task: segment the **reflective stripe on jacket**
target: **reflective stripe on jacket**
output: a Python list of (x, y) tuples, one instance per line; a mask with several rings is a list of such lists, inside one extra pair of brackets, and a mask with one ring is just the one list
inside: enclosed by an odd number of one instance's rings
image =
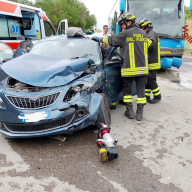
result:
[(157, 70), (161, 68), (160, 51), (160, 45), (159, 38), (157, 33), (153, 31), (153, 27), (149, 27), (149, 29), (147, 31), (147, 36), (152, 42), (148, 50), (148, 58), (149, 70)]
[(111, 46), (117, 47), (121, 47), (121, 49), (120, 54), (123, 59), (123, 62), (121, 70), (121, 75), (124, 77), (132, 77), (137, 76), (148, 75), (148, 48), (151, 44), (152, 43), (147, 37), (147, 36), (146, 32), (140, 29), (136, 24), (132, 24), (125, 30), (116, 35), (100, 38), (100, 42), (102, 42)]

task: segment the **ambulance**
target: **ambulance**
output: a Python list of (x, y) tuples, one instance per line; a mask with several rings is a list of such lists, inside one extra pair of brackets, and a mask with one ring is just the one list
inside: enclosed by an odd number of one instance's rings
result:
[(40, 39), (51, 36), (65, 34), (66, 29), (68, 28), (68, 24), (67, 19), (63, 20), (59, 23), (57, 31), (54, 28), (51, 22), (44, 11), (40, 8), (38, 8), (30, 6), (3, 0), (0, 0), (0, 41), (2, 41), (8, 45), (13, 49), (16, 50), (21, 41), (29, 39)]

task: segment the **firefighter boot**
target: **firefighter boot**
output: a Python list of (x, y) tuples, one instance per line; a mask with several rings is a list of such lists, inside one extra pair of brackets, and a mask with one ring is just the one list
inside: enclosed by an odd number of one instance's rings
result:
[(126, 103), (126, 107), (125, 116), (129, 118), (130, 119), (134, 119), (134, 114), (133, 107), (132, 103)]
[(147, 102), (149, 102), (150, 104), (151, 98), (150, 100), (150, 96), (146, 96)]
[(136, 115), (136, 119), (137, 121), (141, 121), (142, 119), (143, 111), (144, 105), (142, 104), (138, 104), (137, 107)]
[(155, 104), (159, 102), (161, 100), (161, 96), (153, 96), (155, 97), (151, 100), (150, 101), (151, 104)]
[(113, 101), (112, 106), (110, 106), (111, 111), (112, 110), (116, 109), (116, 102), (114, 102)]

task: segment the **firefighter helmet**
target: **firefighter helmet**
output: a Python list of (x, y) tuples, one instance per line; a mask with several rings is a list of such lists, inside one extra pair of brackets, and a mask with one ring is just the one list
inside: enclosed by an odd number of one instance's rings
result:
[(138, 23), (140, 28), (145, 27), (143, 28), (148, 28), (149, 27), (153, 24), (152, 23), (149, 19), (145, 18), (143, 18), (138, 22), (140, 23)]
[(122, 15), (120, 17), (117, 24), (120, 25), (121, 25), (126, 22), (129, 21), (133, 21), (133, 24), (135, 22), (136, 18), (133, 14), (128, 12), (129, 13), (125, 13)]

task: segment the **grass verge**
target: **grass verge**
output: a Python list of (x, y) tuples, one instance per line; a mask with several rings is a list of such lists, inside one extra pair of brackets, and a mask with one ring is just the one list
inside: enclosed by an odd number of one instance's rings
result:
[(192, 56), (192, 43), (189, 43), (186, 39), (185, 42), (185, 49), (184, 47), (185, 52), (190, 53)]

